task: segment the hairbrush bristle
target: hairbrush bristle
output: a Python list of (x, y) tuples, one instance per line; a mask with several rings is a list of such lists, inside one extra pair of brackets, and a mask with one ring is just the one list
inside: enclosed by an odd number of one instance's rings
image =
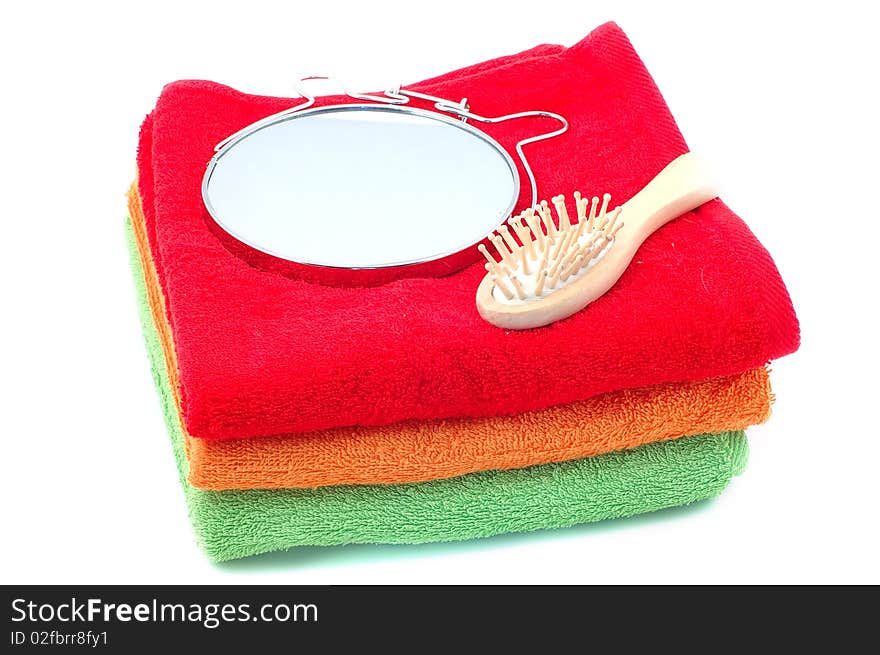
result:
[(575, 191), (574, 196), (577, 222), (573, 223), (562, 194), (550, 199), (556, 214), (555, 221), (549, 203), (544, 201), (512, 217), (489, 237), (501, 261), (496, 260), (484, 245), (477, 246), (487, 261), (486, 267), (503, 299), (512, 302), (541, 298), (558, 289), (567, 282), (580, 276), (601, 258), (613, 244), (614, 237), (623, 226), (620, 206), (609, 212), (610, 194), (604, 194), (601, 199), (595, 196), (590, 200)]

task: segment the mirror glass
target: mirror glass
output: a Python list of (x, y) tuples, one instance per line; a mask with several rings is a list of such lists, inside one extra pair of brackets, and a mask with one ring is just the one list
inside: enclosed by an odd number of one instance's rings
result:
[(378, 268), (432, 261), (460, 252), (481, 240), (510, 215), (519, 193), (519, 178), (510, 155), (486, 134), (454, 117), (407, 107), (372, 105), (339, 105), (296, 112), (245, 132), (222, 148), (209, 165), (202, 186), (204, 202), (214, 220), (233, 237), (263, 252), (300, 263), (347, 268)]

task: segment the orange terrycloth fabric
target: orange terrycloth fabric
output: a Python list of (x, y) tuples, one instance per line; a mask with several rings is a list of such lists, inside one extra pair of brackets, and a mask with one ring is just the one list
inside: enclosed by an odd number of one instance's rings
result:
[[(387, 426), (341, 428), (302, 434), (235, 440), (206, 440), (191, 437), (182, 425), (189, 468), (189, 481), (194, 487), (209, 490), (312, 487), (353, 484), (395, 484), (449, 478), (484, 470), (517, 468), (588, 457), (652, 442), (695, 434), (739, 430), (768, 419), (772, 397), (767, 369), (761, 367), (739, 374), (700, 382), (672, 383), (608, 393), (566, 405), (510, 416), (405, 422)], [(179, 409), (179, 381), (175, 354), (163, 296), (152, 258), (136, 183), (129, 189), (129, 209), (143, 269), (150, 306), (168, 366), (169, 379)]]

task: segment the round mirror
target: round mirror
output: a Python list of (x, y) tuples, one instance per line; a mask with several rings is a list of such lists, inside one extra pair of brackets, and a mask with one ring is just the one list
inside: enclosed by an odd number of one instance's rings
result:
[(286, 260), (305, 264), (352, 269), (391, 267), (429, 262), (455, 255), (479, 242), (509, 216), (519, 196), (519, 177), (511, 157), (495, 140), (459, 119), (408, 107), (358, 104), (323, 107), (290, 114), (246, 130), (222, 147), (211, 161), (203, 181), (202, 194), (209, 213), (223, 230), (255, 249)]

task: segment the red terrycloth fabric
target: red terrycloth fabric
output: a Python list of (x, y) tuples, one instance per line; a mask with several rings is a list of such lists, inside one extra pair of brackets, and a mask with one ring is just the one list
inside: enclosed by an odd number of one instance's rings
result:
[[(139, 181), (151, 248), (165, 296), (178, 361), (184, 421), (190, 434), (200, 438), (246, 438), (353, 425), (379, 425), (403, 420), (511, 414), (579, 400), (608, 391), (675, 381), (694, 381), (746, 371), (797, 349), (800, 332), (790, 299), (771, 258), (742, 221), (718, 199), (666, 225), (645, 242), (615, 288), (583, 311), (549, 327), (519, 332), (501, 330), (480, 319), (473, 297), (485, 270), (479, 262), (446, 277), (400, 279), (370, 287), (314, 284), (305, 272), (253, 261), (219, 238), (201, 201), (200, 182), (214, 145), (229, 134), (266, 115), (296, 104), (298, 100), (251, 96), (208, 81), (184, 81), (168, 85), (142, 127), (138, 157)], [(527, 109), (546, 109), (568, 116), (572, 129), (560, 138), (526, 147), (544, 195), (610, 191), (622, 203), (687, 147), (655, 84), (620, 28), (609, 22), (572, 47), (545, 46), (435, 78), (410, 87), (447, 98), (468, 97), (474, 110), (489, 116)], [(493, 126), (486, 130), (507, 147), (545, 125), (524, 121)]]

